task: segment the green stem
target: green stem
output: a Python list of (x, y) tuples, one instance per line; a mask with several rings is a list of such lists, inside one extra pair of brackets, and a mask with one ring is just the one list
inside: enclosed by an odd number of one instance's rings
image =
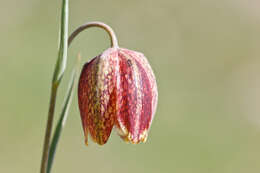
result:
[(78, 75), (79, 71), (80, 61), (80, 55), (79, 53), (77, 61), (75, 64), (74, 69), (72, 73), (70, 82), (68, 87), (68, 91), (66, 96), (65, 99), (60, 117), (56, 126), (50, 146), (49, 153), (47, 169), (47, 173), (50, 173), (51, 171), (52, 165), (58, 144), (61, 134), (63, 128), (64, 128), (68, 114), (69, 109), (72, 101), (74, 91), (73, 93), (76, 83), (76, 79)]
[(115, 47), (116, 48), (118, 47), (118, 43), (117, 38), (115, 34), (115, 33), (111, 27), (104, 23), (96, 21), (92, 22), (86, 23), (77, 28), (69, 37), (68, 42), (68, 47), (74, 39), (78, 34), (84, 30), (89, 28), (92, 27), (98, 27), (103, 29), (109, 34), (111, 42), (111, 47)]
[(51, 134), (52, 130), (53, 119), (54, 115), (56, 99), (58, 87), (60, 82), (62, 78), (66, 67), (67, 55), (67, 49), (68, 43), (67, 45), (68, 33), (68, 12), (69, 14), (68, 1), (70, 0), (62, 0), (61, 17), (60, 35), (60, 39), (58, 57), (56, 64), (52, 82), (51, 94), (50, 101), (47, 124), (45, 134), (43, 150), (41, 163), (41, 167), (40, 172), (42, 173), (46, 173), (48, 160), (49, 151)]
[(53, 83), (52, 85), (50, 101), (48, 116), (47, 124), (46, 129), (44, 141), (43, 154), (42, 153), (41, 169), (41, 173), (46, 173), (47, 164), (48, 162), (49, 146), (51, 134), (53, 121), (54, 114), (55, 108), (56, 98), (58, 86)]

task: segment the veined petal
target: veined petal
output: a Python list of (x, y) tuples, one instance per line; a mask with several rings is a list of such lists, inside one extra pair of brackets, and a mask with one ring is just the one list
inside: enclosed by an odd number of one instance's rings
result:
[(129, 141), (132, 143), (139, 143), (140, 141), (145, 142), (147, 138), (148, 132), (156, 110), (158, 93), (157, 95), (157, 87), (154, 75), (152, 70), (148, 62), (143, 54), (133, 51), (125, 49), (119, 49), (118, 55), (119, 61), (119, 77), (117, 81), (117, 107), (116, 124), (119, 130), (119, 134), (125, 141)]
[(100, 55), (96, 57), (88, 63), (84, 65), (80, 78), (79, 82), (78, 93), (78, 98), (79, 106), (85, 137), (86, 145), (88, 140), (88, 132), (89, 132), (94, 142), (102, 145), (106, 143), (109, 137), (114, 124), (116, 112), (116, 89), (117, 91), (116, 84), (118, 60), (118, 54), (117, 49), (111, 48)]

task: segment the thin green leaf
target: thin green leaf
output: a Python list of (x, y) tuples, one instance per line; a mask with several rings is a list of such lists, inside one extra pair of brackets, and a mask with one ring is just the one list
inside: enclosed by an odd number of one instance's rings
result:
[(41, 173), (46, 173), (46, 170), (48, 162), (49, 146), (52, 129), (56, 99), (58, 87), (64, 73), (66, 66), (67, 56), (67, 52), (68, 42), (67, 44), (68, 36), (68, 17), (69, 13), (68, 8), (69, 4), (68, 3), (69, 0), (62, 0), (61, 17), (60, 34), (58, 56), (53, 76), (52, 83), (51, 99), (50, 102), (48, 117), (45, 135), (44, 142), (42, 158), (41, 165)]
[(53, 79), (53, 83), (58, 84), (59, 84), (62, 78), (66, 67), (67, 59), (67, 55), (68, 41), (67, 43), (68, 37), (68, 23), (69, 7), (68, 9), (69, 4), (68, 1), (70, 0), (64, 0), (62, 1), (61, 20), (60, 32), (59, 47), (58, 58), (56, 64)]
[(72, 73), (72, 76), (69, 85), (67, 94), (60, 117), (55, 130), (50, 147), (49, 154), (47, 169), (47, 173), (50, 173), (51, 171), (52, 164), (54, 159), (56, 150), (60, 137), (63, 128), (64, 128), (68, 114), (68, 113), (73, 96), (73, 92), (75, 87), (76, 81), (76, 79), (78, 75), (80, 58), (79, 57)]

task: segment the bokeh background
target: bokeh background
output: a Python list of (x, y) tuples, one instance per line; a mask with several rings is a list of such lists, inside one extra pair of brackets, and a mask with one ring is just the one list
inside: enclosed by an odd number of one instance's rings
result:
[[(87, 148), (84, 144), (84, 138), (75, 94), (65, 129), (61, 139), (52, 172), (60, 173), (82, 172), (111, 173), (121, 172), (128, 173), (175, 173), (243, 173), (247, 172), (254, 173), (260, 172), (260, 51), (260, 2), (256, 0), (168, 0), (154, 1), (150, 0), (112, 1), (70, 0), (70, 33), (79, 25), (88, 21), (98, 20), (109, 24), (116, 31), (120, 46), (143, 52), (148, 58), (157, 78), (159, 93), (158, 109), (146, 144), (134, 145), (126, 144), (113, 132), (110, 139), (106, 145), (99, 146), (91, 142)], [(50, 92), (50, 84), (57, 55), (59, 23), (61, 0), (40, 0), (2, 1), (0, 7), (0, 97), (0, 172), (34, 173), (39, 171)], [(81, 52), (83, 61), (87, 61), (109, 47), (109, 38), (103, 30), (94, 28), (82, 33), (75, 41), (69, 51), (68, 67), (58, 95), (55, 121), (60, 112), (71, 70), (76, 58), (77, 53)]]

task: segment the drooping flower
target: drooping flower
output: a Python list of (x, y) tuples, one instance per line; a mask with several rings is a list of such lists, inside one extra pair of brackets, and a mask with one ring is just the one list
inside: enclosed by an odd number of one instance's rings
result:
[(106, 143), (114, 126), (118, 129), (118, 134), (126, 141), (136, 144), (140, 142), (140, 141), (145, 142), (156, 110), (158, 93), (155, 77), (151, 68), (145, 56), (141, 53), (122, 48), (115, 47), (108, 49), (101, 54), (85, 64), (82, 70), (79, 82), (78, 91), (78, 100), (86, 144), (88, 141), (88, 132), (92, 138), (93, 141), (101, 145)]

